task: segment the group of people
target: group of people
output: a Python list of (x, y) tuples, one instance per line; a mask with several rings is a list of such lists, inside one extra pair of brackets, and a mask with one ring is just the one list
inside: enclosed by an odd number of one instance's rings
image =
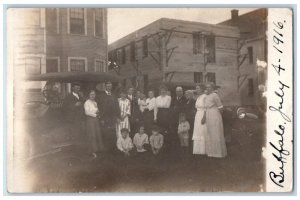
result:
[(95, 158), (105, 151), (115, 151), (125, 156), (136, 154), (152, 153), (154, 155), (159, 155), (163, 152), (167, 153), (174, 150), (175, 148), (187, 153), (197, 154), (220, 158), (225, 157), (227, 153), (224, 135), (222, 116), (221, 114), (223, 107), (220, 99), (218, 95), (215, 91), (215, 87), (213, 83), (209, 83), (205, 85), (197, 85), (195, 90), (190, 90), (184, 91), (181, 86), (176, 87), (176, 95), (172, 98), (167, 87), (162, 85), (159, 89), (159, 94), (156, 98), (153, 91), (148, 91), (147, 95), (137, 91), (132, 87), (127, 90), (121, 90), (118, 97), (112, 91), (112, 82), (105, 82), (105, 91), (90, 90), (86, 101), (80, 94), (80, 85), (76, 83), (72, 85), (72, 92), (68, 95), (64, 101), (63, 106), (69, 126), (70, 133), (75, 141), (81, 142), (83, 136), (86, 138), (90, 155)]

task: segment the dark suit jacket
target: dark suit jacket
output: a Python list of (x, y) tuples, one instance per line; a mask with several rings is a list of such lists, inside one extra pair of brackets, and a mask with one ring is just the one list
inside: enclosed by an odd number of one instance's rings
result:
[(117, 118), (120, 118), (120, 110), (118, 100), (116, 96), (112, 93), (111, 95), (106, 95), (108, 94), (104, 91), (100, 91), (102, 92), (97, 92), (96, 96), (96, 100), (98, 105), (100, 116), (105, 122), (106, 123), (111, 123), (113, 124)]
[(127, 97), (130, 102), (131, 106), (131, 120), (135, 121), (140, 118), (140, 113), (141, 115), (138, 103), (138, 101), (137, 97), (133, 95), (132, 99), (128, 98), (130, 97), (128, 95)]
[(179, 99), (176, 98), (178, 97), (174, 97), (172, 100), (171, 105), (172, 112), (173, 114), (178, 116), (180, 112), (181, 113), (185, 113), (185, 105), (187, 100), (186, 100), (185, 96), (183, 96)]
[[(68, 94), (64, 100), (63, 105), (63, 111), (65, 115), (65, 118), (67, 122), (74, 123), (84, 120), (84, 110), (83, 103), (84, 105), (84, 100), (79, 94), (79, 100), (71, 93), (69, 94)], [(75, 105), (77, 102), (81, 102), (81, 105), (79, 106), (75, 106)]]
[(189, 99), (191, 100), (187, 100), (185, 106), (185, 112), (188, 122), (189, 120), (190, 125), (192, 125), (193, 124), (196, 112), (195, 104), (196, 100), (194, 99)]

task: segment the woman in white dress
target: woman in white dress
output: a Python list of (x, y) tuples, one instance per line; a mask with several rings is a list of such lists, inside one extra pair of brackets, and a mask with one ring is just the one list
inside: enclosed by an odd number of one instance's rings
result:
[(193, 141), (193, 154), (198, 154), (202, 155), (206, 154), (206, 138), (207, 128), (206, 124), (204, 120), (204, 117), (206, 109), (205, 104), (206, 96), (208, 96), (204, 93), (204, 86), (198, 86), (200, 85), (196, 86), (198, 93), (198, 94), (202, 93), (202, 94), (198, 96), (197, 100), (196, 101), (195, 106), (197, 110), (195, 117), (193, 135), (192, 139)]
[(120, 96), (120, 98), (118, 99), (120, 110), (120, 120), (118, 120), (117, 126), (116, 128), (117, 138), (121, 137), (121, 129), (123, 128), (127, 128), (130, 132), (130, 128), (129, 117), (131, 114), (131, 107), (130, 100), (129, 100), (126, 98), (127, 96), (125, 91), (121, 91)]
[(205, 102), (205, 106), (207, 107), (206, 116), (207, 135), (206, 140), (206, 153), (209, 157), (213, 157), (220, 158), (225, 157), (227, 154), (226, 144), (225, 142), (223, 124), (221, 113), (220, 111), (223, 107), (223, 106), (219, 97), (214, 91), (214, 83), (210, 83), (206, 85), (207, 95)]

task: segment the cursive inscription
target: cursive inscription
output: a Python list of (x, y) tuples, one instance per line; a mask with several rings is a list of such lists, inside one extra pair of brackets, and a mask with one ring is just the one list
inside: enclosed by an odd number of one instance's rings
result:
[(275, 51), (274, 53), (277, 53), (278, 57), (277, 61), (272, 63), (271, 64), (273, 68), (278, 76), (278, 81), (274, 83), (278, 85), (277, 89), (273, 92), (274, 96), (270, 96), (271, 99), (276, 99), (274, 104), (269, 106), (269, 110), (276, 113), (280, 116), (279, 120), (280, 122), (274, 125), (275, 127), (273, 133), (275, 137), (275, 141), (269, 142), (269, 144), (272, 148), (272, 155), (275, 160), (278, 164), (274, 165), (276, 166), (273, 170), (269, 172), (269, 177), (273, 183), (280, 187), (284, 187), (283, 182), (284, 184), (285, 178), (285, 165), (287, 162), (287, 157), (290, 153), (285, 147), (285, 142), (284, 137), (286, 126), (286, 124), (291, 122), (291, 118), (284, 112), (286, 105), (286, 93), (291, 87), (284, 82), (281, 77), (282, 73), (286, 72), (285, 66), (282, 66), (281, 61), (284, 57), (284, 45), (285, 43), (283, 31), (286, 21), (281, 22), (279, 21), (277, 22), (273, 22), (273, 32), (272, 40), (273, 44), (272, 45)]

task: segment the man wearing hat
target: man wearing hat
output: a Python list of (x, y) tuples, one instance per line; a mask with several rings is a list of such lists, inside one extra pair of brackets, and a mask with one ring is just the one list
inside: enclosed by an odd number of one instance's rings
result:
[(116, 133), (116, 124), (119, 119), (120, 121), (120, 110), (117, 97), (113, 94), (112, 89), (112, 83), (110, 82), (106, 82), (105, 85), (104, 91), (98, 91), (97, 96), (97, 104), (99, 109), (104, 139), (104, 144), (106, 148), (106, 150), (110, 152), (116, 149), (116, 140), (117, 142)]
[(81, 94), (80, 89), (80, 84), (76, 82), (77, 83), (72, 83), (71, 93), (67, 95), (68, 96), (64, 99), (63, 106), (63, 110), (67, 124), (68, 124), (70, 136), (72, 140), (73, 143), (79, 145), (83, 134), (84, 120), (84, 110), (83, 106), (84, 100)]

